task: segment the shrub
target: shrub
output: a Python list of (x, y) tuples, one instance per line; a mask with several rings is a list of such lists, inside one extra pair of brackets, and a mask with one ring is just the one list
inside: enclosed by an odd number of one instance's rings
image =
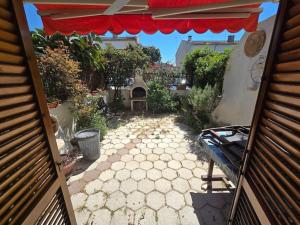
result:
[(216, 107), (218, 103), (218, 94), (217, 88), (206, 85), (203, 89), (199, 88), (193, 87), (187, 96), (182, 101), (182, 106), (184, 113), (184, 118), (187, 124), (191, 125), (198, 130), (201, 130), (208, 127), (212, 122), (211, 114)]
[(148, 94), (147, 99), (149, 110), (153, 112), (154, 113), (159, 113), (174, 112), (176, 109), (176, 105), (175, 101), (173, 101), (171, 93), (162, 85), (158, 83), (152, 82), (148, 85)]
[(60, 47), (53, 50), (49, 48), (45, 48), (44, 54), (38, 55), (38, 65), (44, 86), (47, 100), (48, 102), (52, 102), (57, 100), (64, 101), (88, 91), (79, 79), (80, 68), (78, 62), (71, 59), (67, 48)]
[(99, 97), (95, 96), (88, 96), (81, 102), (77, 102), (74, 106), (73, 110), (76, 120), (76, 126), (75, 130), (78, 131), (85, 129), (92, 128), (96, 128), (100, 130), (100, 136), (102, 140), (103, 138), (107, 132), (107, 128), (106, 119), (100, 114), (97, 103), (98, 103), (99, 99)]

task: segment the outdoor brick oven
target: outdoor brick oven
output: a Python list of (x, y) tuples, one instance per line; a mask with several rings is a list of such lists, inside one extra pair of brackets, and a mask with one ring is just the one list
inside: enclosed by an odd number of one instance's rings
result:
[(131, 111), (147, 111), (148, 109), (147, 100), (146, 102), (147, 92), (147, 88), (146, 84), (143, 79), (141, 71), (137, 71), (135, 77), (133, 85), (130, 88), (130, 97), (131, 107)]

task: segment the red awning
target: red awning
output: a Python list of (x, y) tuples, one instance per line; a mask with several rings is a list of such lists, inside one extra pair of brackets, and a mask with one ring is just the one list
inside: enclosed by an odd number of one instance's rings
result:
[(111, 9), (112, 5), (107, 4), (89, 5), (79, 4), (81, 5), (67, 4), (35, 4), (42, 19), (45, 30), (49, 35), (58, 32), (65, 34), (70, 34), (74, 32), (85, 34), (91, 32), (99, 34), (103, 34), (108, 31), (115, 34), (119, 34), (125, 31), (131, 34), (136, 34), (142, 31), (148, 34), (152, 34), (158, 31), (168, 34), (176, 30), (181, 33), (185, 33), (192, 30), (198, 33), (203, 33), (210, 30), (216, 34), (225, 30), (233, 33), (244, 29), (249, 32), (256, 30), (259, 16), (259, 5), (233, 5), (232, 0), (149, 0), (144, 5), (139, 3), (138, 0), (132, 1), (131, 1), (112, 14), (107, 14), (107, 10)]

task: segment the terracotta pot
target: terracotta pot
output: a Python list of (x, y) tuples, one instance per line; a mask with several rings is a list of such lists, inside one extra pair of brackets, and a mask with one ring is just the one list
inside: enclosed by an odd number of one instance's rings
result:
[(64, 175), (67, 176), (71, 174), (74, 168), (76, 163), (76, 159), (73, 159), (72, 161), (67, 164), (63, 166)]
[(54, 101), (56, 102), (47, 103), (48, 108), (51, 109), (55, 108), (59, 105), (59, 101)]
[(186, 90), (186, 85), (178, 85), (177, 88), (177, 90)]

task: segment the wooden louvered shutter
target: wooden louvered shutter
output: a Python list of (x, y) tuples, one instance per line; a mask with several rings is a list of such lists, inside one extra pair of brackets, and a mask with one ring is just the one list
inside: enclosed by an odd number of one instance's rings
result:
[(280, 6), (279, 13), (277, 19), (266, 66), (263, 78), (264, 78), (258, 99), (255, 113), (252, 124), (252, 128), (247, 147), (244, 164), (240, 178), (230, 219), (229, 224), (270, 224), (275, 225), (296, 224), (300, 224), (300, 0), (282, 0)]
[(30, 34), (26, 22), (22, 1), (18, 0), (0, 0), (0, 224), (76, 224), (64, 176), (61, 172), (60, 159), (51, 125), (50, 119), (33, 51)]

